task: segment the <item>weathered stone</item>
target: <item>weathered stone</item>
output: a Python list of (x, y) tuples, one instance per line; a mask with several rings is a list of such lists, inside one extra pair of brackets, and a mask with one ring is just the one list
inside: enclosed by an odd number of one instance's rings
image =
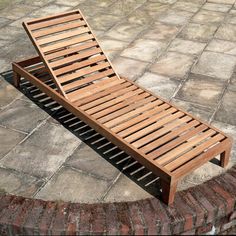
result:
[(64, 163), (67, 158), (80, 143), (81, 141), (75, 136), (70, 132), (63, 127), (48, 122), (43, 125), (28, 138), (24, 142), (19, 145), (0, 161), (0, 165), (10, 168), (41, 178), (47, 178), (54, 174), (55, 171)]
[(31, 176), (16, 172), (11, 170), (0, 168), (0, 191), (4, 191), (11, 194), (18, 195), (26, 197), (33, 197), (33, 194), (41, 187), (44, 182), (41, 180)]
[(206, 44), (204, 43), (196, 42), (187, 40), (179, 39), (181, 38), (177, 38), (175, 39), (174, 39), (168, 49), (169, 51), (173, 51), (182, 53), (191, 54), (198, 54), (202, 52)]
[(217, 28), (217, 26), (213, 25), (207, 25), (192, 23), (191, 23), (184, 27), (184, 28), (181, 32), (179, 36), (183, 38), (189, 39), (192, 40), (196, 40), (202, 42), (206, 42), (214, 35), (215, 31)]
[(157, 62), (153, 64), (150, 68), (151, 71), (163, 75), (171, 77), (179, 78), (183, 78), (187, 73), (190, 69), (190, 68), (194, 61), (194, 57), (190, 56), (191, 55), (186, 55), (174, 52), (169, 52), (167, 53), (157, 60)]
[[(14, 86), (3, 80), (4, 79), (0, 77), (0, 109), (1, 109), (6, 106), (12, 102), (16, 99), (21, 97), (22, 95), (22, 93), (17, 90)], [(0, 66), (1, 64), (1, 58), (0, 60)]]
[(118, 180), (112, 187), (107, 194), (104, 199), (105, 202), (111, 202), (130, 201), (137, 200), (150, 197), (152, 196), (141, 187), (139, 186), (134, 182), (129, 179), (129, 178), (122, 174), (119, 178)]
[(156, 23), (152, 26), (151, 27), (142, 37), (154, 40), (162, 40), (166, 42), (166, 41), (170, 40), (178, 33), (179, 29), (177, 26), (170, 25), (161, 23), (157, 22), (159, 23)]
[(203, 24), (212, 23), (217, 23), (221, 22), (224, 18), (225, 14), (224, 13), (211, 11), (205, 10), (200, 10), (191, 20), (194, 22)]
[(84, 3), (82, 4), (89, 6), (93, 5), (97, 7), (102, 7), (104, 8), (109, 6), (115, 2), (115, 0), (101, 0), (97, 1), (91, 0), (79, 0)]
[(16, 27), (5, 26), (5, 27), (0, 28), (0, 39), (7, 40), (10, 42), (11, 41), (16, 41), (23, 33), (23, 31)]
[(133, 40), (143, 29), (144, 31), (145, 26), (143, 26), (136, 24), (131, 24), (127, 22), (124, 22), (120, 24), (115, 26), (105, 34), (107, 36), (112, 38), (121, 40), (129, 42)]
[(64, 201), (77, 202), (84, 203), (99, 202), (101, 198), (105, 192), (108, 187), (108, 182), (100, 179), (97, 179), (93, 177), (68, 168), (62, 168), (37, 194), (36, 197), (41, 199), (48, 200), (57, 200)]
[(234, 4), (235, 0), (209, 0), (208, 2), (218, 3), (225, 4)]
[(79, 9), (81, 10), (83, 14), (86, 18), (86, 20), (90, 20), (91, 18), (89, 17), (92, 17), (96, 15), (102, 15), (104, 12), (104, 8), (99, 7), (93, 4), (88, 5), (88, 4), (85, 3), (87, 2), (83, 2), (83, 3), (79, 5)]
[(14, 147), (21, 141), (23, 140), (26, 135), (22, 133), (17, 132), (6, 128), (0, 127), (0, 138), (1, 142), (0, 149), (0, 156), (1, 158), (5, 155)]
[(111, 181), (113, 179), (117, 176), (119, 172), (118, 169), (111, 164), (87, 145), (86, 144), (82, 144), (72, 155), (66, 163), (69, 166), (83, 171), (84, 173), (91, 174), (94, 176), (98, 176), (98, 178), (100, 178)]
[(213, 39), (208, 45), (206, 49), (207, 50), (215, 52), (218, 52), (232, 55), (236, 55), (236, 42), (233, 42), (216, 39)]
[(138, 84), (153, 92), (154, 93), (159, 96), (169, 100), (173, 95), (175, 91), (178, 86), (179, 82), (170, 78), (155, 74), (147, 72), (143, 75), (143, 76), (136, 81), (137, 83)]
[(139, 11), (140, 9), (143, 13), (144, 11), (146, 12), (151, 16), (155, 18), (160, 14), (168, 10), (169, 9), (169, 5), (160, 3), (161, 2), (151, 2), (149, 1), (147, 2), (140, 7), (139, 6)]
[(140, 9), (139, 7), (137, 10), (136, 10), (130, 14), (128, 16), (127, 20), (132, 24), (136, 24), (145, 25), (149, 26), (152, 21), (153, 21), (153, 17), (148, 11)]
[(172, 24), (178, 25), (182, 25), (186, 23), (187, 20), (189, 20), (193, 13), (185, 11), (170, 10), (166, 12), (163, 12), (158, 19), (160, 22)]
[(128, 57), (145, 61), (150, 62), (161, 53), (163, 49), (166, 45), (165, 43), (151, 40), (145, 39), (139, 39), (135, 41), (130, 45), (130, 46), (121, 53), (121, 56), (125, 56)]
[(236, 91), (234, 91), (228, 90), (223, 97), (223, 99), (220, 107), (216, 113), (216, 114), (214, 119), (218, 121), (223, 122), (234, 125), (236, 125), (236, 108), (235, 104), (236, 98)]
[(186, 11), (192, 12), (194, 13), (198, 11), (201, 5), (202, 4), (191, 2), (179, 1), (175, 3), (172, 7), (172, 9), (174, 9)]
[(6, 25), (10, 22), (11, 22), (11, 20), (6, 18), (0, 17), (0, 27), (2, 27)]
[(144, 71), (148, 64), (148, 63), (135, 60), (122, 57), (117, 57), (113, 62), (113, 64), (117, 71), (119, 75), (126, 77), (132, 80), (134, 80), (138, 77), (143, 74)]
[(15, 102), (11, 104), (1, 112), (0, 123), (0, 124), (5, 126), (11, 128), (19, 130), (26, 132), (30, 132), (31, 131), (41, 122), (48, 117), (48, 114), (40, 109), (40, 108), (33, 103), (29, 101), (21, 100), (16, 100)]
[(221, 4), (206, 2), (202, 8), (202, 9), (214, 11), (224, 12), (228, 12), (228, 11), (231, 7), (231, 5)]
[(60, 0), (56, 0), (56, 2), (54, 3), (58, 4), (70, 6), (72, 6), (72, 7), (76, 6), (81, 3), (85, 1), (83, 0), (72, 0), (68, 1)]
[(228, 80), (231, 76), (233, 72), (234, 68), (236, 64), (236, 57), (229, 55), (212, 52), (203, 52), (197, 64), (193, 67), (192, 72), (199, 74), (206, 75), (218, 78), (224, 80)]
[(226, 17), (225, 22), (231, 24), (236, 24), (236, 15), (234, 14), (235, 15), (228, 14)]
[(212, 107), (216, 105), (219, 101), (221, 97), (224, 87), (224, 83), (213, 78), (206, 76), (198, 75), (194, 74), (190, 74), (189, 78), (184, 84), (179, 91), (175, 97), (181, 100), (183, 100), (188, 101), (193, 103), (197, 103), (201, 105)]
[(186, 101), (183, 101), (175, 98), (171, 100), (172, 103), (176, 105), (176, 106), (181, 108), (185, 111), (186, 111), (195, 116), (200, 118), (201, 119), (205, 121), (209, 121), (214, 112), (214, 109), (210, 107), (203, 106), (198, 104), (191, 103)]
[(217, 31), (215, 37), (216, 35), (216, 38), (232, 41), (236, 41), (236, 25), (230, 24), (225, 24), (221, 26)]

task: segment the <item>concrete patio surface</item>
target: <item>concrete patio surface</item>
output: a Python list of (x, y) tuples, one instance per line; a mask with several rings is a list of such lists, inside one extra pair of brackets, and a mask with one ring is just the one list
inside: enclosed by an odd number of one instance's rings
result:
[[(41, 98), (39, 92), (27, 83), (18, 90), (12, 86), (11, 62), (34, 56), (36, 52), (21, 25), (21, 21), (75, 9), (81, 9), (97, 36), (104, 50), (112, 61), (119, 75), (125, 76), (213, 125), (236, 138), (236, 5), (235, 0), (88, 0), (41, 0), (37, 1), (23, 0), (0, 1), (0, 160), (0, 190), (8, 193), (47, 200), (53, 200), (91, 203), (96, 202), (131, 201), (158, 195), (159, 187), (158, 178), (72, 115), (46, 98)], [(177, 190), (185, 189), (199, 184), (225, 171), (212, 163), (208, 163), (183, 179)], [(228, 169), (236, 163), (236, 146), (234, 145)]]

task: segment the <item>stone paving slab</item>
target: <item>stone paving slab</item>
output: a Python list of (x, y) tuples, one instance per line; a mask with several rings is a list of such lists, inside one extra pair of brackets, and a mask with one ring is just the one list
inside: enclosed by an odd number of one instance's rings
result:
[[(12, 0), (0, 2), (0, 137), (2, 141), (0, 147), (0, 188), (8, 192), (25, 196), (32, 196), (38, 198), (86, 202), (113, 201), (128, 201), (146, 198), (156, 194), (159, 188), (155, 181), (149, 188), (144, 185), (151, 180), (150, 174), (141, 181), (137, 178), (146, 172), (142, 170), (133, 175), (131, 173), (141, 167), (135, 165), (131, 168), (125, 168), (132, 160), (123, 154), (119, 155), (112, 162), (109, 157), (116, 154), (119, 150), (112, 150), (109, 155), (104, 153), (103, 149), (96, 149), (87, 141), (94, 132), (92, 131), (85, 135), (80, 134), (89, 127), (77, 131), (59, 120), (56, 112), (52, 112), (53, 106), (45, 107), (47, 101), (41, 102), (33, 97), (32, 93), (26, 93), (29, 99), (20, 91), (11, 86), (12, 81), (5, 72), (12, 69), (10, 63), (36, 54), (21, 25), (22, 21), (69, 10), (80, 8), (88, 20), (99, 39), (104, 50), (112, 61), (118, 73), (130, 79), (197, 116), (211, 123), (236, 138), (236, 107), (235, 103), (236, 95), (236, 78), (235, 74), (236, 60), (236, 5), (235, 0), (130, 0), (73, 0), (69, 1), (55, 0)], [(210, 162), (185, 178), (178, 186), (178, 190), (197, 185), (224, 171)], [(234, 145), (229, 167), (236, 163), (236, 150)], [(106, 151), (113, 147), (108, 145)], [(123, 157), (125, 162), (120, 162)]]

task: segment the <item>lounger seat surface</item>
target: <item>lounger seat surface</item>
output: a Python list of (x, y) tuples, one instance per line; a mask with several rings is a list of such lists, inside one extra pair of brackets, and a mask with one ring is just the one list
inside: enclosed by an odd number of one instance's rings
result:
[[(232, 140), (217, 129), (174, 106), (129, 80), (121, 77), (116, 73), (111, 64), (102, 50), (87, 23), (79, 10), (50, 17), (38, 19), (24, 23), (25, 28), (39, 54), (40, 58), (35, 59), (13, 65), (16, 81), (21, 76), (26, 77), (42, 89), (56, 100), (107, 138), (156, 174), (162, 178), (163, 198), (166, 203), (172, 204), (178, 180), (185, 175), (212, 159), (217, 155), (221, 153), (221, 166), (225, 166), (228, 161)], [(57, 88), (53, 90), (46, 83), (44, 77), (40, 77), (38, 70), (49, 73), (47, 77), (54, 81)], [(37, 70), (28, 69), (35, 63), (39, 66)]]

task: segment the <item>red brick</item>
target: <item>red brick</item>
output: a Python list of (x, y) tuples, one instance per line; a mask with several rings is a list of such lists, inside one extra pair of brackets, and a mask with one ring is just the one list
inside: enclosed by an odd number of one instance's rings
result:
[(15, 197), (12, 195), (3, 195), (2, 197), (1, 195), (0, 202), (0, 218), (2, 214), (2, 210), (3, 211), (9, 206), (11, 202)]
[(68, 203), (59, 203), (57, 206), (56, 211), (50, 226), (50, 231), (52, 234), (53, 235), (63, 234), (64, 236), (65, 232), (66, 225), (68, 214), (67, 212), (69, 205)]
[(154, 209), (157, 214), (156, 213), (157, 221), (157, 226), (159, 226), (160, 230), (159, 229), (161, 235), (167, 235), (171, 234), (171, 226), (170, 224), (171, 220), (167, 214), (166, 208), (167, 210), (167, 205), (163, 203), (159, 200), (156, 198), (154, 198), (150, 200), (150, 201)]
[(39, 233), (43, 235), (46, 234), (46, 235), (49, 234), (49, 229), (50, 225), (55, 213), (57, 204), (54, 202), (47, 202), (45, 209), (42, 214), (39, 221)]
[(195, 220), (194, 224), (196, 228), (197, 227), (201, 225), (205, 222), (206, 210), (202, 207), (201, 206), (196, 200), (189, 190), (185, 192), (181, 195), (183, 199), (184, 199), (186, 204), (194, 210), (195, 214)]
[(192, 230), (186, 231), (180, 234), (183, 235), (195, 235), (196, 234), (196, 230), (194, 229)]
[(38, 227), (38, 223), (40, 216), (44, 209), (46, 205), (46, 202), (41, 200), (35, 199), (33, 202), (33, 206), (31, 211), (29, 213), (24, 222), (24, 226), (23, 224), (24, 229), (24, 233), (28, 235), (32, 235), (34, 234), (38, 235), (39, 234)]
[(105, 204), (104, 207), (105, 212), (106, 216), (106, 230), (108, 235), (117, 235), (119, 230), (118, 229), (118, 221), (116, 209), (115, 205), (112, 203), (108, 204)]
[(92, 204), (81, 204), (80, 211), (79, 229), (80, 234), (86, 235), (90, 234), (91, 230), (91, 207), (92, 209), (94, 205)]
[(175, 200), (174, 204), (178, 210), (178, 211), (182, 216), (184, 219), (184, 226), (183, 230), (186, 231), (192, 230), (194, 222), (195, 214), (188, 205), (187, 205), (182, 197), (183, 193), (184, 194), (186, 193), (184, 192), (180, 194), (177, 194)]
[(91, 209), (92, 213), (91, 220), (91, 230), (93, 234), (101, 235), (102, 234), (106, 231), (105, 226), (105, 213), (103, 208), (103, 204), (98, 204), (93, 208)]
[(144, 225), (140, 210), (139, 206), (137, 202), (133, 202), (135, 203), (129, 203), (128, 206), (131, 218), (132, 224), (134, 228), (134, 234), (137, 235), (144, 235), (145, 232), (144, 229), (145, 228)]
[(236, 198), (236, 190), (235, 192), (236, 184), (236, 178), (235, 178), (231, 175), (227, 173), (226, 173), (221, 177), (216, 178), (216, 181), (226, 189), (230, 194)]
[(80, 211), (80, 204), (78, 203), (71, 203), (69, 207), (68, 217), (67, 222), (66, 231), (66, 235), (73, 235), (77, 234), (78, 230), (79, 221)]
[(226, 191), (220, 186), (218, 182), (214, 181), (214, 184), (211, 185), (211, 188), (217, 193), (218, 193), (221, 198), (224, 199), (224, 202), (226, 206), (225, 205), (226, 209), (226, 213), (227, 215), (231, 212), (232, 212), (234, 208), (235, 199)]
[(118, 222), (119, 226), (119, 233), (122, 235), (132, 234), (133, 232), (129, 213), (127, 209), (128, 209), (128, 207), (126, 203), (116, 203), (115, 205), (116, 209)]
[(140, 201), (139, 202), (139, 206), (142, 212), (143, 217), (144, 221), (146, 234), (151, 235), (155, 235), (159, 233), (157, 228), (157, 221), (156, 217), (157, 217), (154, 209), (152, 205), (150, 200), (148, 199)]
[(204, 234), (211, 231), (213, 226), (213, 225), (214, 224), (210, 223), (209, 224), (199, 227), (196, 229), (196, 233), (197, 235), (202, 234)]

